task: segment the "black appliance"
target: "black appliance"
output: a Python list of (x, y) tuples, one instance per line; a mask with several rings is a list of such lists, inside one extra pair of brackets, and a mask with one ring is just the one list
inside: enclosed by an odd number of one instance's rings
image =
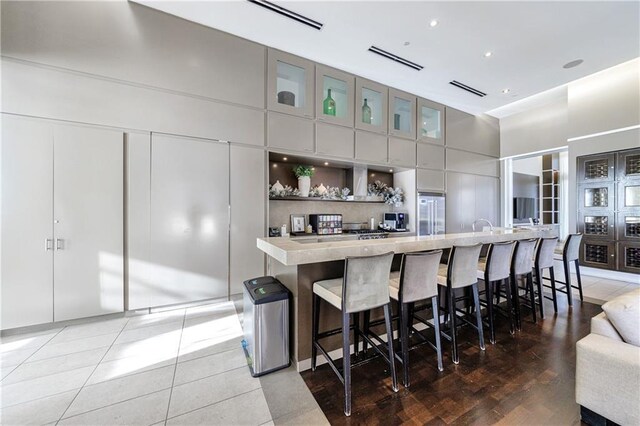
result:
[(392, 213), (384, 213), (384, 220), (383, 222), (386, 228), (387, 225), (391, 230), (402, 231), (406, 231), (406, 227), (408, 220), (408, 213), (398, 213), (394, 212)]

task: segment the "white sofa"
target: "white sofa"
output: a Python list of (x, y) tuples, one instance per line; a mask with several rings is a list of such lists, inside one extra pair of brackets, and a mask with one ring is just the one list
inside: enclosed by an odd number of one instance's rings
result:
[(577, 343), (576, 384), (576, 401), (581, 407), (581, 417), (584, 422), (593, 425), (606, 425), (608, 421), (623, 425), (640, 425), (640, 288), (618, 297), (604, 304), (602, 313), (591, 319), (591, 333)]

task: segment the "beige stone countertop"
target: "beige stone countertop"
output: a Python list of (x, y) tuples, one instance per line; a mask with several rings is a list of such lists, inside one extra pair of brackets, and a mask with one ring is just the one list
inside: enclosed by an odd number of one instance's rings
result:
[(384, 239), (358, 240), (350, 236), (333, 236), (299, 237), (295, 238), (285, 237), (257, 238), (257, 247), (268, 255), (284, 265), (289, 266), (339, 260), (344, 259), (348, 256), (362, 256), (380, 254), (392, 251), (396, 253), (412, 252), (436, 249), (449, 248), (455, 245), (469, 245), (479, 243), (487, 244), (489, 243), (551, 236), (555, 236), (555, 231), (542, 227), (538, 229), (515, 230), (511, 229), (499, 229), (489, 232), (482, 232), (447, 234), (427, 236), (407, 236), (391, 237)]

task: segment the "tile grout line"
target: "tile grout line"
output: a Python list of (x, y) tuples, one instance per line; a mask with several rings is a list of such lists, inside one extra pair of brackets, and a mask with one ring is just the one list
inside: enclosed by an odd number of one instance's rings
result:
[[(171, 417), (165, 420), (165, 426), (167, 420), (176, 418), (208, 407), (210, 407), (221, 403), (235, 398), (258, 390), (262, 390), (261, 386), (259, 388), (254, 389), (244, 392), (235, 395), (215, 402), (207, 404), (201, 407), (193, 409)], [(272, 414), (269, 412), (270, 416)]]
[(36, 349), (33, 353), (18, 364), (5, 376), (0, 380), (0, 384), (2, 382), (8, 377), (19, 367), (24, 364), (39, 351), (54, 338), (66, 328), (67, 327), (63, 327), (48, 340)]
[(183, 317), (183, 323), (177, 349), (176, 360), (174, 366), (174, 371), (170, 390), (169, 397), (164, 421), (164, 425), (166, 426), (169, 412), (170, 408), (171, 400), (177, 369), (181, 346), (182, 339), (184, 332), (184, 327), (186, 322), (187, 310), (186, 308)]
[(122, 328), (109, 347), (105, 353), (98, 362), (95, 366), (92, 372), (87, 377), (83, 384), (78, 391), (60, 417), (56, 422), (56, 426), (57, 426), (60, 421), (64, 418), (64, 416), (86, 384), (98, 367), (113, 345), (124, 329), (129, 320), (128, 320), (123, 324)]

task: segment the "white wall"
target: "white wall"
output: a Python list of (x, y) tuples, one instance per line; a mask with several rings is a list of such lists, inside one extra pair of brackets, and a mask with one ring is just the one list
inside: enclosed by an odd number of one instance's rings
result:
[(542, 168), (542, 156), (538, 155), (536, 156), (513, 160), (512, 169), (513, 173), (520, 173), (538, 176), (541, 176)]

